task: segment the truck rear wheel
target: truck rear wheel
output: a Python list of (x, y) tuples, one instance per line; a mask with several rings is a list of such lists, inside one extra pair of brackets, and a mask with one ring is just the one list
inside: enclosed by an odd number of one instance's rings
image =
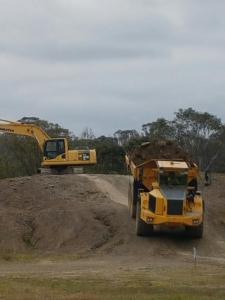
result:
[(137, 202), (136, 217), (136, 234), (139, 236), (148, 236), (152, 234), (153, 232), (153, 225), (149, 224), (147, 224), (142, 220), (140, 216), (141, 216), (141, 205), (140, 201)]
[(134, 204), (133, 193), (133, 187), (131, 183), (129, 183), (128, 192), (128, 206), (129, 214), (131, 218), (135, 218), (136, 216), (136, 205)]
[(203, 236), (203, 223), (202, 223), (198, 226), (186, 226), (186, 231), (188, 236), (194, 238), (202, 238)]

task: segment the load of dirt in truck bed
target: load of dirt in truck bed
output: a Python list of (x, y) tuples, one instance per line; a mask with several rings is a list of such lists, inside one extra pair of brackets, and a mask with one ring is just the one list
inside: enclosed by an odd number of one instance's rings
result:
[(134, 149), (128, 153), (128, 155), (133, 162), (138, 165), (143, 163), (152, 159), (183, 159), (181, 160), (191, 161), (189, 155), (174, 142), (172, 141), (149, 141), (138, 146)]

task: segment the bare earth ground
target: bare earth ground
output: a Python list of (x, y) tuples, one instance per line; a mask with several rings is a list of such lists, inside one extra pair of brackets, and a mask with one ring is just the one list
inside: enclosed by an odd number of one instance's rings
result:
[[(0, 180), (0, 299), (29, 299), (31, 290), (36, 289), (36, 299), (149, 299), (149, 293), (155, 296), (151, 299), (225, 299), (225, 175), (215, 175), (212, 185), (204, 189), (203, 193), (206, 204), (205, 231), (203, 240), (193, 240), (184, 236), (182, 231), (176, 232), (161, 231), (151, 238), (142, 238), (135, 235), (135, 222), (128, 217), (127, 208), (127, 190), (129, 177), (117, 175), (83, 175), (39, 176)], [(197, 267), (193, 262), (193, 247), (197, 247)], [(95, 296), (87, 287), (87, 281), (90, 285), (96, 292)], [(181, 295), (181, 298), (173, 298), (173, 295)]]

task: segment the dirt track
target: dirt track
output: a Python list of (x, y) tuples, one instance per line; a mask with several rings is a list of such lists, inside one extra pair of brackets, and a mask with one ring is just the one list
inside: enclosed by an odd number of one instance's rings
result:
[[(146, 265), (146, 258), (149, 263), (170, 265), (188, 263), (192, 262), (192, 253), (193, 247), (197, 247), (199, 260), (214, 263), (225, 264), (225, 222), (224, 215), (225, 207), (224, 184), (224, 176), (217, 174), (211, 187), (204, 190), (204, 196), (206, 203), (206, 211), (205, 232), (203, 240), (194, 240), (184, 237), (182, 233), (162, 231), (150, 238), (142, 238), (135, 235), (135, 223), (128, 216), (126, 204), (129, 176), (105, 175), (86, 175), (40, 176), (1, 180), (0, 185), (0, 246), (1, 260), (10, 260), (10, 254), (24, 253), (36, 255), (43, 260), (50, 255), (71, 255), (77, 258), (85, 258), (85, 262), (75, 262), (54, 267), (62, 272), (75, 266), (83, 270), (96, 268), (111, 269), (115, 267), (140, 267)], [(24, 272), (40, 272), (40, 265), (22, 268)], [(1, 271), (8, 273), (13, 266), (1, 265)], [(42, 263), (42, 270), (50, 270), (52, 265)], [(18, 265), (14, 265), (13, 270), (21, 269)]]

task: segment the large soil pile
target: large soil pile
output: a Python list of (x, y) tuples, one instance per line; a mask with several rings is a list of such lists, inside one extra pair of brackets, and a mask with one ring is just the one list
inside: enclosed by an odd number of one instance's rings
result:
[(134, 150), (129, 153), (128, 154), (131, 159), (132, 160), (137, 164), (141, 164), (145, 162), (146, 161), (153, 159), (182, 159), (187, 161), (191, 160), (188, 154), (178, 146), (175, 142), (171, 141), (149, 141), (151, 142), (144, 143), (135, 148)]
[(51, 252), (58, 253), (60, 252), (67, 253), (71, 252), (76, 253), (93, 251), (105, 244), (108, 240), (114, 236), (118, 226), (116, 210), (117, 212), (116, 204), (107, 200), (105, 195), (98, 190), (95, 185), (86, 178), (76, 175), (52, 176), (42, 176), (38, 176), (0, 180), (0, 252), (5, 251), (17, 251), (36, 250), (42, 253)]

